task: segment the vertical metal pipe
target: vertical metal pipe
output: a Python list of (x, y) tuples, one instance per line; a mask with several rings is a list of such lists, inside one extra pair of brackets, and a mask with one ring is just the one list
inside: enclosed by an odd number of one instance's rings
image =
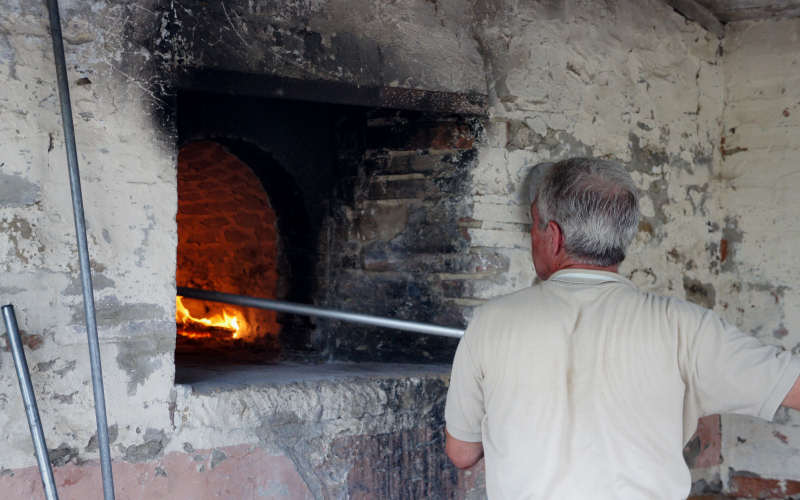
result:
[(47, 0), (59, 92), (72, 198), (74, 218), (79, 253), (81, 278), (93, 385), (97, 432), (101, 463), (104, 496), (105, 500), (114, 500), (114, 492), (105, 402), (98, 336), (87, 240), (72, 113), (58, 4), (58, 0)]
[(58, 497), (53, 474), (49, 460), (48, 452), (33, 388), (30, 377), (27, 363), (19, 332), (14, 310), (12, 305), (6, 305), (2, 307), (2, 312), (16, 369), (23, 401), (35, 450), (45, 494), (48, 500), (57, 500)]

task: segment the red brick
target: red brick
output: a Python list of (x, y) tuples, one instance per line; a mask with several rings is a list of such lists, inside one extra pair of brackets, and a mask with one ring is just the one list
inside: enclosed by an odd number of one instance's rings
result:
[(248, 240), (251, 235), (244, 231), (236, 229), (227, 229), (224, 231), (225, 239), (229, 244), (240, 245), (246, 245)]
[(430, 197), (435, 189), (434, 185), (425, 179), (406, 179), (402, 180), (385, 180), (372, 182), (369, 187), (368, 198), (373, 200), (380, 199), (421, 199)]
[[(178, 165), (178, 268), (176, 278), (178, 286), (199, 286), (224, 291), (274, 298), (277, 287), (277, 246), (273, 243), (277, 239), (276, 218), (260, 180), (249, 167), (218, 144), (211, 142), (191, 143), (180, 150)], [(273, 312), (248, 312), (246, 317), (258, 334), (276, 333), (280, 330)], [(188, 152), (191, 162), (184, 157), (184, 151)]]
[[(223, 498), (261, 498), (268, 491), (282, 491), (286, 497), (301, 500), (314, 498), (291, 460), (285, 456), (271, 456), (263, 449), (247, 445), (240, 445), (217, 449), (226, 457), (212, 467), (211, 450), (195, 450), (191, 453), (172, 452), (156, 460), (135, 464), (114, 459), (114, 481), (117, 498), (128, 499), (155, 499), (160, 498), (208, 500)], [(80, 465), (70, 464), (55, 468), (54, 473), (57, 489), (61, 498), (98, 498), (98, 486), (101, 482), (101, 471), (98, 462), (91, 461)], [(37, 500), (44, 498), (42, 486), (37, 466), (23, 469), (15, 469), (13, 473), (0, 475), (0, 490), (3, 498), (13, 498)], [(197, 457), (201, 457), (202, 462), (198, 463)]]
[(240, 213), (235, 216), (235, 219), (238, 225), (248, 227), (255, 227), (262, 224), (265, 215), (261, 213), (253, 211), (253, 212)]
[(387, 126), (371, 127), (367, 132), (367, 144), (370, 149), (387, 149), (397, 151), (408, 151), (432, 149), (437, 150), (459, 150), (470, 149), (474, 146), (475, 137), (469, 124), (443, 120), (439, 122), (411, 122), (403, 124), (391, 124)]
[(715, 466), (721, 464), (721, 438), (720, 419), (719, 415), (712, 415), (698, 419), (698, 426), (695, 435), (690, 439), (689, 443), (684, 451), (689, 467), (702, 468)]
[(731, 478), (730, 489), (730, 494), (742, 498), (785, 498), (791, 495), (795, 495), (800, 494), (800, 481), (771, 479), (733, 474)]

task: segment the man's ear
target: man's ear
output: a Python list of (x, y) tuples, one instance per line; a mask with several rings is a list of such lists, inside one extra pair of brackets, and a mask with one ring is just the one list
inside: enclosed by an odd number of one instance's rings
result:
[(564, 247), (564, 235), (562, 230), (558, 224), (554, 221), (549, 221), (547, 225), (547, 231), (550, 237), (549, 240), (553, 254), (556, 255), (562, 251)]

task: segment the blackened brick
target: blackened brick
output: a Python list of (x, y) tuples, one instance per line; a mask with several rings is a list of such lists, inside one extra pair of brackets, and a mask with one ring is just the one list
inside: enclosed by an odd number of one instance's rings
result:
[(428, 198), (438, 194), (438, 190), (426, 179), (403, 179), (399, 180), (377, 179), (370, 183), (369, 190), (367, 195), (369, 199), (419, 199)]

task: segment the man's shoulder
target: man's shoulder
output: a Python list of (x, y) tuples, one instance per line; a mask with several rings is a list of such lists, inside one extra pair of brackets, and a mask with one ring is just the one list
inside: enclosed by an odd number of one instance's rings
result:
[(523, 306), (528, 306), (544, 293), (540, 282), (531, 286), (503, 295), (498, 296), (490, 299), (486, 302), (479, 306), (478, 310), (485, 311), (495, 311), (511, 309)]
[(484, 321), (495, 322), (499, 320), (508, 320), (520, 314), (530, 315), (540, 311), (543, 306), (552, 300), (548, 295), (539, 282), (531, 286), (503, 295), (492, 298), (477, 307), (473, 313), (472, 322), (479, 321)]
[(632, 293), (638, 298), (633, 300), (641, 301), (642, 304), (648, 304), (651, 306), (646, 308), (658, 314), (663, 314), (671, 321), (676, 321), (680, 322), (687, 321), (699, 321), (705, 316), (709, 314), (715, 314), (712, 310), (679, 297), (633, 288)]
[(480, 339), (495, 338), (499, 331), (510, 331), (515, 330), (514, 326), (533, 317), (539, 316), (543, 303), (547, 300), (546, 295), (542, 290), (541, 286), (537, 284), (508, 294), (492, 298), (480, 305), (474, 310), (463, 339), (473, 342), (480, 342)]
[[(571, 303), (572, 296), (556, 293), (547, 286), (548, 282), (538, 282), (528, 287), (490, 299), (476, 309), (473, 318), (479, 316), (496, 318), (500, 315), (510, 315), (520, 312), (528, 314), (533, 312), (558, 314), (559, 305)], [(709, 309), (677, 297), (640, 289), (631, 283), (627, 286), (621, 283), (616, 299), (624, 302), (631, 301), (638, 304), (643, 304), (647, 303), (666, 314), (680, 318), (699, 318), (709, 313)]]

